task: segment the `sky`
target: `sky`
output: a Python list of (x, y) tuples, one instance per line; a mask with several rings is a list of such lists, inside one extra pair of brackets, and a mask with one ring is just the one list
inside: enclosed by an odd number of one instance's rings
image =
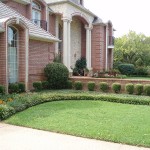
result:
[(94, 13), (98, 16), (105, 22), (106, 22), (109, 20), (111, 20), (113, 24), (113, 27), (118, 31), (115, 31), (115, 37), (120, 37), (129, 32), (129, 30), (135, 31), (137, 33), (142, 33), (146, 35), (146, 36), (150, 36), (150, 0), (84, 0), (84, 3), (85, 7)]

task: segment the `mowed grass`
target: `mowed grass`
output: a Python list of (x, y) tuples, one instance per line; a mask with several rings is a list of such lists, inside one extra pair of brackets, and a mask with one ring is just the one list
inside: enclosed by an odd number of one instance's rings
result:
[(148, 106), (131, 105), (106, 102), (98, 101), (77, 101), (67, 101), (51, 102), (42, 104), (28, 109), (22, 112), (18, 113), (5, 121), (7, 123), (39, 129), (44, 130), (62, 133), (78, 136), (97, 139), (116, 142), (120, 143), (124, 143), (134, 145), (150, 147), (150, 107)]

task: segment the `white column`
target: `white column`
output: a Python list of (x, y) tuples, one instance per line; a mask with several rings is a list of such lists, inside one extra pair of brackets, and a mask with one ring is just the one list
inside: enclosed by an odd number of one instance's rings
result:
[(70, 44), (71, 46), (70, 33), (70, 26), (71, 20), (67, 18), (68, 19), (64, 18), (62, 19), (63, 21), (63, 62), (65, 66), (69, 69), (69, 73), (70, 72), (72, 71), (70, 67), (71, 65), (71, 48)]
[(106, 58), (105, 67), (105, 71), (109, 70), (108, 69), (108, 28), (106, 24)]
[(92, 27), (85, 26), (86, 32), (86, 56), (87, 64), (87, 68), (90, 70), (92, 70), (91, 65), (91, 33)]
[[(59, 37), (59, 29), (58, 16), (56, 16), (55, 25), (55, 29), (56, 37), (59, 38), (58, 35)], [(58, 42), (56, 42), (55, 45), (55, 52), (57, 55), (59, 51), (58, 50)]]

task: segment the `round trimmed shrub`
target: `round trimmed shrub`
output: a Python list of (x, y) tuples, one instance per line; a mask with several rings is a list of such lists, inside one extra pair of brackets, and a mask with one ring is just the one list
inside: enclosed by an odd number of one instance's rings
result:
[(135, 72), (135, 68), (133, 64), (121, 64), (118, 66), (118, 70), (119, 70), (121, 74), (126, 75), (133, 75)]
[(143, 91), (143, 85), (141, 84), (136, 84), (135, 87), (135, 93), (138, 95), (142, 95)]
[(75, 81), (74, 86), (76, 91), (77, 90), (82, 90), (83, 86), (82, 82), (80, 81)]
[(112, 90), (116, 93), (120, 93), (121, 89), (121, 84), (119, 83), (113, 83), (112, 86)]
[(19, 91), (20, 93), (25, 92), (25, 84), (20, 82), (18, 83), (19, 89)]
[(145, 86), (144, 84), (144, 91), (145, 95), (150, 96), (150, 84), (146, 84)]
[(46, 76), (49, 83), (50, 90), (51, 89), (62, 89), (67, 87), (67, 83), (69, 76), (69, 72), (66, 66), (60, 63), (59, 63), (53, 62), (55, 63), (51, 63), (45, 66), (47, 67), (44, 68), (45, 76)]
[(18, 83), (10, 83), (9, 86), (9, 93), (18, 93), (19, 91), (19, 87)]
[(48, 89), (49, 85), (49, 82), (47, 81), (42, 81), (42, 88), (44, 89)]
[(88, 90), (90, 91), (94, 91), (95, 87), (95, 82), (91, 82), (93, 81), (89, 82), (88, 83)]
[(42, 82), (40, 81), (36, 81), (38, 82), (33, 82), (33, 86), (36, 92), (37, 91), (41, 91), (42, 89)]
[(133, 94), (134, 92), (134, 85), (131, 83), (127, 84), (126, 83), (125, 89), (128, 94)]
[(108, 83), (104, 82), (100, 82), (99, 84), (101, 92), (102, 91), (103, 92), (107, 92), (109, 88)]
[(0, 85), (0, 94), (5, 94), (5, 87), (2, 85)]

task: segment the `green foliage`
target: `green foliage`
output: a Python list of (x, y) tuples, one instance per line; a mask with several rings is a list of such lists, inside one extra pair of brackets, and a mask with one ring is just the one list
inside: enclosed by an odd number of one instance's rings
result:
[(18, 83), (19, 91), (20, 93), (25, 92), (25, 84), (21, 82)]
[(131, 83), (125, 85), (125, 89), (128, 94), (133, 94), (134, 92), (134, 85)]
[(73, 87), (73, 82), (69, 80), (67, 82), (67, 89), (72, 89)]
[(120, 93), (121, 89), (121, 84), (119, 83), (113, 83), (112, 86), (112, 90), (116, 93)]
[(19, 91), (19, 87), (18, 83), (10, 83), (9, 86), (9, 93), (18, 93)]
[(40, 81), (36, 81), (38, 82), (33, 82), (33, 86), (36, 92), (37, 91), (41, 91), (42, 89), (42, 82)]
[(119, 70), (121, 74), (126, 75), (133, 75), (135, 71), (134, 65), (132, 64), (120, 64), (118, 67)]
[(5, 105), (0, 105), (0, 121), (7, 118), (15, 113), (15, 109), (9, 106)]
[(114, 59), (114, 63), (119, 62), (133, 64), (139, 66), (148, 66), (150, 63), (150, 37), (147, 37), (143, 34), (136, 34), (136, 32), (132, 31), (130, 31), (127, 35), (121, 36), (123, 37), (117, 38), (115, 40)]
[(150, 96), (150, 84), (146, 84), (145, 86), (144, 84), (144, 91), (145, 95)]
[(94, 91), (95, 87), (95, 82), (88, 82), (88, 90), (90, 91)]
[(108, 87), (108, 83), (104, 82), (101, 82), (99, 83), (100, 89), (102, 92), (108, 92), (109, 86)]
[(0, 94), (5, 94), (5, 86), (1, 85), (0, 86)]
[(135, 92), (137, 95), (141, 95), (143, 92), (143, 85), (141, 84), (136, 84), (135, 87)]
[(138, 76), (147, 76), (148, 74), (147, 68), (143, 67), (139, 67), (135, 69), (135, 74)]
[(78, 70), (81, 69), (85, 69), (87, 65), (86, 60), (84, 57), (81, 57), (81, 58), (77, 60), (75, 66)]
[(45, 74), (45, 76), (46, 76), (49, 83), (50, 88), (53, 89), (62, 89), (67, 87), (67, 83), (69, 75), (69, 71), (68, 71), (67, 67), (60, 63), (51, 63), (47, 65), (46, 66), (44, 70)]
[(49, 85), (49, 82), (47, 81), (42, 81), (42, 88), (44, 89), (48, 89)]
[(77, 90), (82, 90), (83, 86), (82, 82), (80, 81), (75, 81), (74, 86), (76, 91)]

